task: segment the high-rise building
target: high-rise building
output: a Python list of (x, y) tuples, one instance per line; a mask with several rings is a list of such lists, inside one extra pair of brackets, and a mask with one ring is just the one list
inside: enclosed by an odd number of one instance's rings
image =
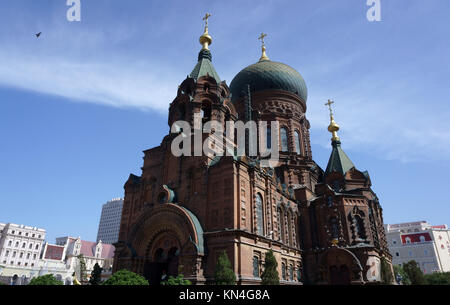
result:
[(439, 225), (435, 226), (431, 225), (425, 221), (412, 222), (386, 225), (386, 235), (390, 251), (393, 258), (392, 265), (401, 265), (409, 261), (413, 260), (417, 262), (423, 273), (427, 274), (435, 272), (450, 272), (450, 231), (446, 225)]
[[(119, 238), (116, 247), (113, 271), (127, 269), (144, 275), (151, 284), (159, 284), (163, 272), (175, 276), (180, 272), (194, 284), (214, 283), (214, 271), (219, 256), (224, 252), (228, 255), (238, 284), (261, 284), (266, 252), (272, 250), (277, 261), (280, 282), (287, 285), (316, 284), (362, 284), (393, 280), (383, 274), (393, 273), (390, 254), (385, 237), (381, 205), (371, 186), (372, 182), (368, 172), (359, 170), (344, 152), (337, 134), (339, 128), (330, 112), (331, 154), (325, 171), (313, 160), (310, 142), (310, 124), (307, 118), (307, 89), (303, 77), (292, 67), (269, 59), (263, 43), (261, 58), (238, 73), (229, 85), (220, 78), (213, 65), (209, 46), (212, 41), (207, 24), (200, 40), (202, 46), (196, 66), (174, 93), (175, 97), (169, 107), (168, 123), (170, 130), (159, 146), (144, 151), (142, 171), (140, 175), (130, 175), (124, 186), (125, 194)], [(244, 156), (232, 152), (245, 147), (228, 137), (223, 141), (232, 146), (226, 156), (206, 154), (192, 156), (192, 145), (197, 139), (215, 139), (209, 148), (223, 147), (221, 130), (232, 133), (229, 122), (269, 123), (266, 143), (279, 138), (281, 149), (272, 144), (272, 153), (279, 152), (279, 158), (269, 168), (263, 155)], [(201, 129), (201, 125), (214, 121), (218, 127)], [(170, 149), (182, 146), (185, 153), (181, 156)], [(250, 143), (244, 148), (250, 150)]]
[(101, 215), (98, 231), (97, 237), (96, 241), (99, 242), (100, 240), (104, 243), (108, 244), (112, 244), (118, 241), (118, 239), (123, 203), (123, 198), (115, 198), (103, 205)]

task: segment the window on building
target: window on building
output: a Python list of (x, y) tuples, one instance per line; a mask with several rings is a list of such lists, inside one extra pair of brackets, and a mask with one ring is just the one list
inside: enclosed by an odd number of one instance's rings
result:
[(393, 240), (393, 244), (395, 245), (396, 244), (396, 240)]
[(397, 251), (396, 254), (397, 258), (399, 255), (399, 253)]
[(36, 250), (40, 249), (39, 248), (39, 244), (36, 244), (35, 249)]
[(25, 233), (25, 236), (28, 236), (29, 234), (30, 233)]
[(409, 256), (412, 257), (412, 251), (409, 251)]
[(271, 128), (269, 127), (267, 127), (266, 141), (267, 141), (266, 145), (268, 149), (271, 149)]
[(8, 242), (8, 246), (11, 246), (12, 245), (12, 241), (11, 240)]
[(286, 278), (286, 267), (285, 263), (282, 263), (282, 271), (281, 269), (282, 273), (282, 280), (285, 280)]
[(26, 243), (25, 242), (22, 244), (22, 248), (25, 248), (26, 247)]
[(263, 205), (262, 198), (260, 194), (257, 194), (255, 200), (256, 218), (257, 234), (260, 235), (264, 235), (263, 213)]
[(301, 281), (301, 270), (300, 266), (297, 266), (297, 281)]
[(420, 238), (420, 242), (425, 242), (425, 237), (424, 236), (420, 236), (419, 240)]
[(15, 234), (15, 233), (14, 229), (11, 233), (11, 234)]
[(5, 254), (5, 256), (9, 256), (9, 250), (7, 250)]
[(260, 277), (259, 262), (259, 258), (258, 256), (254, 256), (253, 259), (253, 276), (256, 277)]
[(300, 137), (298, 131), (295, 131), (294, 135), (294, 139), (296, 151), (297, 154), (301, 154), (300, 145)]
[(294, 276), (293, 265), (290, 265), (289, 268), (289, 280), (292, 281), (294, 280)]
[(15, 247), (19, 247), (19, 242), (17, 241), (15, 245)]
[(19, 230), (18, 235), (22, 235), (22, 232), (20, 231)]
[(35, 237), (35, 234), (32, 234), (32, 237)]
[(428, 250), (424, 250), (424, 255), (428, 255)]
[(33, 246), (31, 242), (29, 245), (29, 249), (32, 249), (32, 245)]
[(13, 258), (16, 257), (16, 251), (14, 251), (12, 255)]
[(405, 238), (406, 243), (409, 243), (407, 244), (411, 243), (411, 239), (408, 237)]
[(22, 258), (23, 258), (23, 254), (25, 253), (21, 252), (19, 257)]
[(283, 126), (280, 130), (281, 144), (281, 151), (286, 152), (288, 151), (288, 144), (287, 129), (284, 127)]
[(29, 259), (31, 254), (29, 252), (27, 255), (27, 259)]

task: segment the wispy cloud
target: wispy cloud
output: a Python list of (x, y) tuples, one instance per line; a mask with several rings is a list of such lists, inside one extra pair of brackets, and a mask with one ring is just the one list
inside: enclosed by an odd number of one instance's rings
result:
[(138, 65), (131, 64), (125, 60), (116, 62), (100, 62), (72, 61), (62, 58), (35, 56), (15, 54), (4, 54), (0, 53), (0, 57), (4, 59), (4, 63), (0, 68), (0, 83), (4, 85), (37, 92), (59, 96), (80, 101), (98, 103), (119, 107), (137, 107), (143, 109), (150, 109), (162, 112), (167, 110), (169, 104), (176, 94), (177, 81), (171, 82), (169, 77), (160, 72), (161, 68), (155, 64), (145, 63)]

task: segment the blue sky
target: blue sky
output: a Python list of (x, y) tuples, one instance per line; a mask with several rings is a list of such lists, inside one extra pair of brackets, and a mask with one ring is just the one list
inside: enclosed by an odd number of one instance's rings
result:
[[(266, 32), (267, 55), (273, 60), (285, 63), (301, 72), (309, 91), (307, 116), (311, 123), (313, 158), (324, 169), (331, 151), (330, 135), (327, 131), (328, 113), (324, 103), (330, 98), (335, 101), (335, 118), (341, 127), (341, 145), (359, 170), (368, 170), (384, 211), (385, 223), (427, 220), (434, 224), (450, 223), (449, 200), (443, 191), (448, 188), (450, 164), (450, 113), (448, 76), (450, 72), (450, 22), (448, 15), (450, 4), (447, 0), (381, 0), (381, 22), (368, 22), (365, 15), (368, 8), (365, 0), (331, 1), (167, 1), (81, 0), (81, 22), (67, 22), (65, 0), (16, 0), (0, 6), (0, 221), (37, 226), (47, 230), (47, 238), (52, 243), (57, 236), (72, 235), (95, 241), (102, 204), (115, 197), (123, 197), (123, 185), (130, 173), (141, 174), (143, 150), (159, 145), (164, 135), (168, 133), (167, 110), (176, 93), (177, 87), (194, 67), (200, 47), (198, 39), (203, 30), (202, 16), (210, 12), (209, 31), (213, 38), (211, 49), (216, 70), (228, 84), (241, 69), (257, 61), (260, 56), (259, 33)], [(38, 39), (33, 35), (42, 32)]]

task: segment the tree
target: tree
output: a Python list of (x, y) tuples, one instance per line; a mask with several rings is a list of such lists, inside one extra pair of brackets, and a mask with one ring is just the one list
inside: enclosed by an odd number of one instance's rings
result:
[(236, 276), (234, 272), (231, 268), (231, 264), (225, 251), (223, 251), (221, 255), (220, 255), (216, 264), (214, 276), (216, 285), (235, 285), (236, 283)]
[(79, 262), (79, 275), (80, 281), (81, 283), (86, 282), (87, 278), (86, 271), (86, 264), (84, 259), (84, 255), (83, 254), (79, 254), (77, 257)]
[(176, 278), (172, 276), (169, 276), (168, 280), (166, 281), (161, 282), (161, 285), (192, 285), (191, 281), (184, 279), (184, 278), (183, 274), (179, 274)]
[(408, 276), (401, 265), (395, 265), (394, 268), (394, 272), (396, 280), (399, 284), (407, 285), (411, 285), (411, 282)]
[(450, 285), (450, 272), (440, 273), (442, 272), (435, 272), (437, 273), (428, 274), (424, 276), (427, 284), (430, 285)]
[(53, 274), (47, 274), (45, 275), (33, 278), (28, 285), (63, 285), (62, 281), (59, 280), (54, 277)]
[(149, 285), (148, 281), (142, 276), (133, 272), (124, 269), (124, 270), (117, 271), (117, 272), (112, 275), (109, 279), (102, 283), (102, 285)]
[(424, 276), (418, 265), (416, 261), (412, 260), (408, 262), (403, 264), (403, 268), (405, 272), (410, 280), (412, 285), (425, 285), (426, 283)]
[(94, 266), (92, 273), (91, 271), (91, 276), (89, 280), (89, 283), (92, 285), (99, 285), (101, 281), (101, 276), (103, 268), (101, 268), (97, 262)]
[(381, 257), (381, 267), (380, 265), (381, 273), (381, 280), (382, 284), (389, 285), (393, 283), (393, 278), (392, 269), (391, 271), (390, 265), (387, 261), (385, 257)]
[(270, 250), (266, 253), (264, 265), (264, 270), (261, 276), (262, 280), (262, 285), (279, 285), (279, 275), (277, 269), (278, 264), (272, 250)]

